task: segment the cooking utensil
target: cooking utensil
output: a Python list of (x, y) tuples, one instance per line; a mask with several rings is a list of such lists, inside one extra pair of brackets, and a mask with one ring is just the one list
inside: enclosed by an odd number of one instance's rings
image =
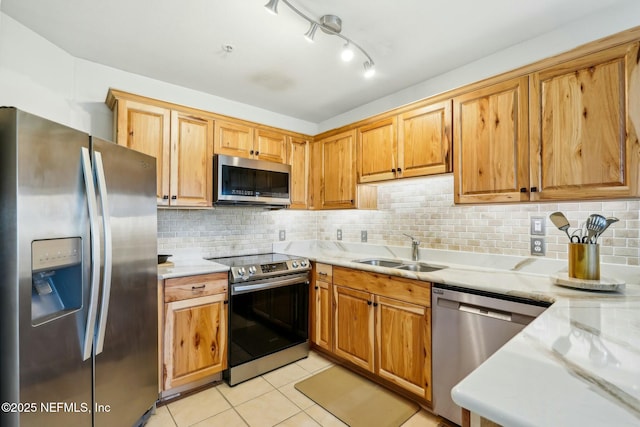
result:
[(564, 231), (567, 235), (571, 242), (571, 235), (569, 235), (568, 230), (570, 226), (570, 223), (562, 212), (553, 212), (549, 217), (551, 221), (559, 230)]
[(160, 255), (159, 253), (158, 258), (158, 264), (162, 264), (168, 261), (166, 260), (173, 255), (165, 255), (167, 254)]
[(586, 224), (587, 232), (587, 238), (585, 243), (595, 244), (594, 238), (597, 234), (602, 232), (606, 227), (607, 222), (605, 217), (601, 215), (597, 214), (593, 214), (588, 217)]
[(615, 217), (608, 217), (605, 219), (606, 223), (602, 230), (595, 236), (595, 240), (597, 243), (597, 240), (602, 233), (612, 224), (619, 221), (619, 219)]

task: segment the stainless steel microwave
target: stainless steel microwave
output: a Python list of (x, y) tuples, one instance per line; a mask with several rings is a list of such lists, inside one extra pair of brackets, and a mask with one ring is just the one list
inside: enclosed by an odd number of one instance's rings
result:
[(235, 205), (271, 207), (283, 208), (291, 204), (290, 198), (291, 172), (291, 167), (285, 164), (223, 155), (214, 155), (213, 164), (213, 184), (214, 192), (213, 197), (214, 205)]

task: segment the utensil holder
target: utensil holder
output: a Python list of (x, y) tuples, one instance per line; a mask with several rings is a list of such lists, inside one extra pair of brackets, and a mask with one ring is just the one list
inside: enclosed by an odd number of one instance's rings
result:
[(568, 262), (568, 275), (573, 278), (591, 280), (600, 280), (600, 269), (599, 248), (599, 244), (569, 243)]

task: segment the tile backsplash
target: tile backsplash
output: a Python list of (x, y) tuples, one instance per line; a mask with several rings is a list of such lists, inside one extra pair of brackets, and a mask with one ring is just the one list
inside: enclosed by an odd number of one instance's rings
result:
[(559, 210), (565, 214), (575, 228), (593, 212), (619, 218), (600, 239), (602, 262), (616, 264), (639, 265), (640, 219), (640, 200), (628, 200), (581, 202), (524, 203), (463, 206), (453, 204), (453, 175), (446, 175), (406, 180), (378, 185), (378, 211), (345, 210), (331, 211), (300, 211), (286, 210), (272, 211), (255, 208), (238, 208), (228, 207), (211, 210), (158, 210), (159, 251), (171, 253), (175, 250), (196, 250), (204, 256), (220, 256), (269, 252), (273, 242), (278, 241), (279, 230), (286, 230), (286, 241), (303, 240), (336, 240), (336, 229), (341, 229), (343, 242), (361, 242), (361, 231), (367, 230), (367, 243), (403, 246), (410, 246), (410, 240), (403, 233), (412, 235), (421, 241), (421, 247), (436, 249), (523, 256), (530, 256), (530, 217), (544, 217), (546, 226), (546, 258), (567, 259), (567, 238), (565, 234), (555, 228), (548, 218), (549, 213)]

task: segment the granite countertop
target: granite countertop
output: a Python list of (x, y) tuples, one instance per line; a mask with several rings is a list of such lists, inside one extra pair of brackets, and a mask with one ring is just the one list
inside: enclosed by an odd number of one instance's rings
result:
[(506, 426), (584, 426), (595, 425), (640, 426), (640, 267), (601, 264), (602, 276), (627, 284), (622, 292), (593, 292), (561, 287), (552, 283), (551, 276), (566, 273), (566, 261), (420, 249), (420, 261), (448, 266), (442, 270), (426, 273), (419, 273), (357, 263), (353, 260), (376, 257), (408, 260), (410, 248), (314, 241), (275, 243), (273, 251), (307, 257), (313, 261), (421, 280), (552, 302), (547, 310), (451, 390), (454, 401), (475, 413)]

